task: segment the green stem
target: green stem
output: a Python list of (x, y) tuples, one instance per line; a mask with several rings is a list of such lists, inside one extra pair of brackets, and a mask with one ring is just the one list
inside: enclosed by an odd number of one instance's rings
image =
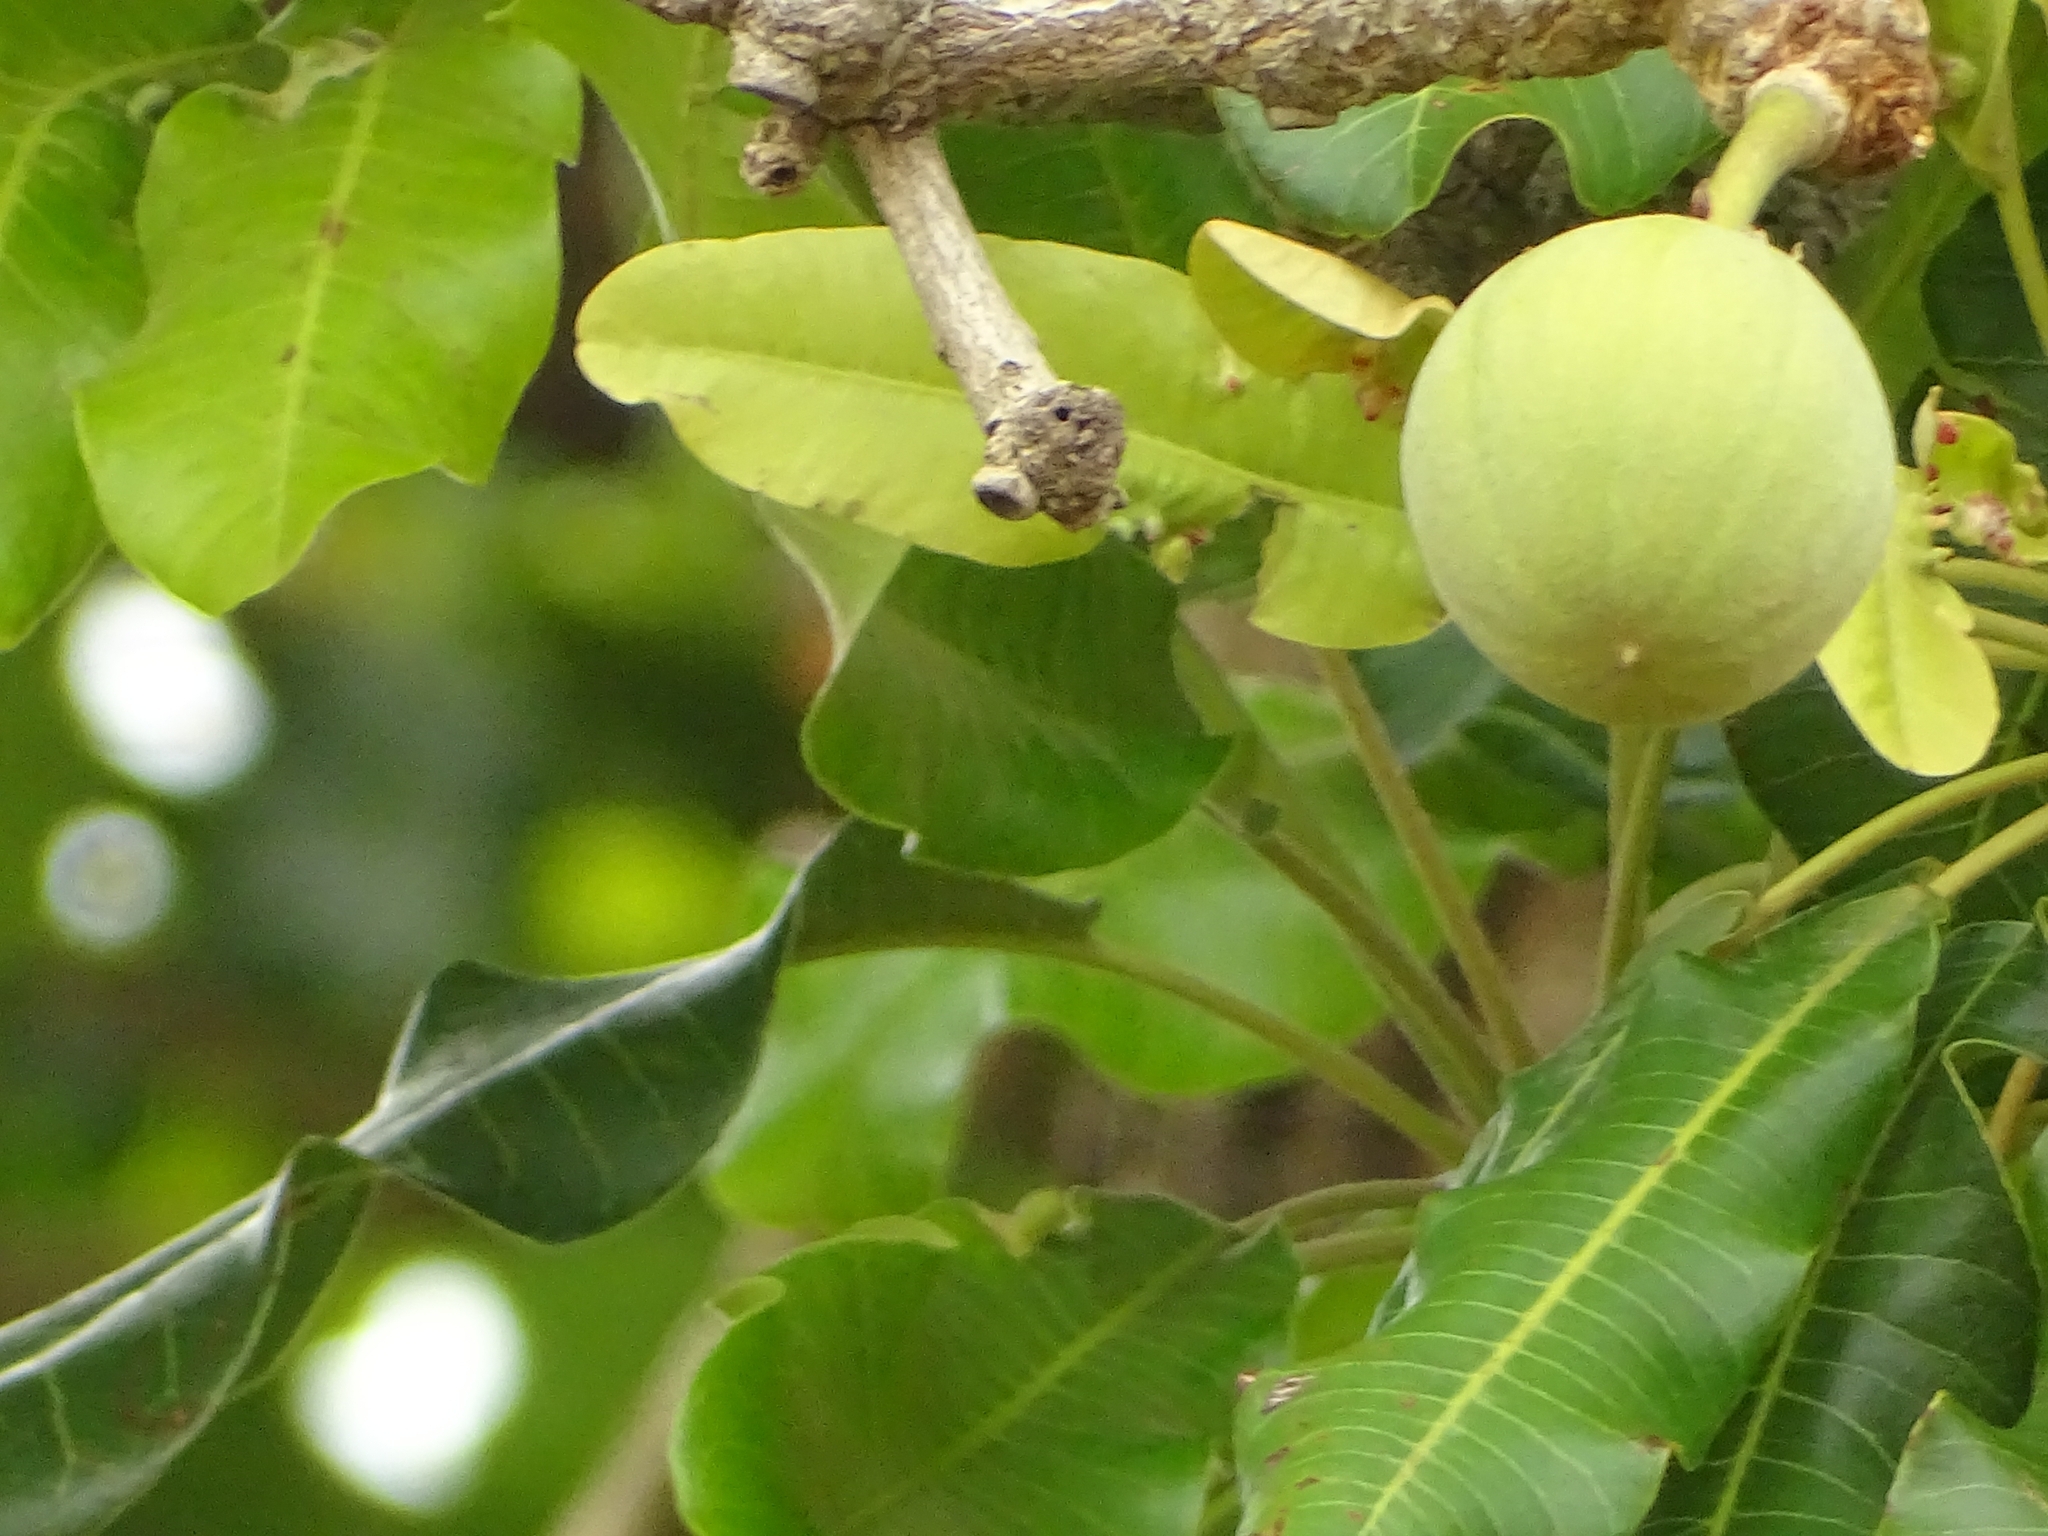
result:
[(2001, 642), (1979, 640), (1977, 645), (1987, 662), (1996, 669), (2038, 672), (2048, 672), (2048, 654), (2030, 650)]
[(1367, 1212), (1409, 1209), (1443, 1186), (1434, 1179), (1387, 1179), (1338, 1184), (1285, 1199), (1237, 1222), (1239, 1228), (1250, 1233), (1273, 1223), (1293, 1234), (1322, 1223), (1345, 1220)]
[(1985, 639), (1996, 640), (2020, 648), (2048, 654), (2048, 626), (1971, 604), (1970, 615), (1974, 633)]
[(1609, 822), (1611, 836), (1608, 895), (1600, 942), (1599, 967), (1603, 996), (1609, 993), (1639, 947), (1646, 915), (1650, 868), (1656, 842), (1663, 792), (1676, 740), (1676, 732), (1667, 728), (1615, 727), (1611, 735), (1610, 762)]
[(1741, 948), (1883, 844), (1959, 808), (2027, 784), (2048, 781), (2048, 753), (2040, 753), (1966, 774), (1939, 784), (1878, 814), (1827, 846), (1765, 891), (1738, 932), (1715, 949), (1718, 954)]
[(1375, 904), (1339, 883), (1324, 867), (1275, 830), (1257, 832), (1235, 825), (1231, 830), (1333, 919), (1360, 965), (1382, 993), (1397, 1026), (1451, 1102), (1462, 1123), (1472, 1128), (1484, 1122), (1497, 1106), (1497, 1070), (1482, 1048), (1475, 1028), (1440, 980), (1418, 957)]
[(1929, 890), (1951, 902), (1971, 886), (2009, 861), (2048, 841), (2048, 807), (2043, 807), (2017, 819), (1949, 865), (1929, 882)]
[(1404, 1224), (1341, 1234), (1309, 1240), (1296, 1245), (1294, 1251), (1297, 1262), (1305, 1274), (1320, 1274), (1343, 1268), (1404, 1258), (1414, 1246), (1415, 1227)]
[(2018, 1152), (2025, 1150), (2020, 1134), (2041, 1079), (2043, 1063), (2031, 1057), (2022, 1056), (2013, 1063), (1987, 1123), (1985, 1134), (1988, 1146), (1996, 1162), (2002, 1165), (2011, 1161)]
[(2015, 155), (2005, 173), (1998, 177), (1992, 192), (2008, 252), (2018, 277), (2027, 308), (2042, 349), (2048, 352), (2048, 270), (2033, 222), (2021, 170)]
[(1748, 108), (1742, 123), (1706, 184), (1706, 222), (1732, 229), (1750, 229), (1769, 191), (1789, 172), (1824, 159), (1832, 151), (1836, 137), (1835, 120), (1825, 107), (1804, 89), (1779, 84), (1760, 91)]
[(1355, 754), (1421, 886), (1426, 899), (1463, 976), (1502, 1063), (1511, 1070), (1531, 1064), (1537, 1056), (1516, 1009), (1502, 963), (1483, 930), (1435, 826), (1416, 793), (1384, 722), (1345, 652), (1316, 650), (1318, 668), (1345, 718)]
[(1349, 1051), (1240, 996), (1212, 984), (1202, 978), (1138, 952), (1111, 948), (1090, 940), (1008, 939), (1002, 947), (1020, 953), (1035, 954), (1120, 976), (1178, 998), (1231, 1023), (1280, 1050), (1312, 1074), (1360, 1104), (1446, 1164), (1455, 1165), (1470, 1143), (1466, 1134)]
[(1957, 587), (1975, 587), (2000, 590), (2048, 603), (2048, 574), (2025, 567), (2009, 565), (2000, 561), (1972, 558), (1952, 558), (1939, 561), (1932, 566), (1933, 573)]

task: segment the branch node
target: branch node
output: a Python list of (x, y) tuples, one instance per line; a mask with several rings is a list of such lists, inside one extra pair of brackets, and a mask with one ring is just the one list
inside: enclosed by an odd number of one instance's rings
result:
[(985, 435), (983, 464), (971, 483), (980, 504), (999, 517), (1017, 521), (1042, 511), (1070, 530), (1090, 526), (1124, 502), (1115, 482), (1125, 443), (1122, 406), (1108, 391), (1062, 381), (1046, 361), (1037, 339), (1004, 290), (965, 212), (934, 134), (927, 131), (897, 138), (864, 125), (849, 130), (849, 140), (903, 259), (940, 356), (955, 373)]
[(1941, 104), (1941, 83), (1928, 47), (1930, 28), (1923, 0), (1690, 0), (1679, 9), (1671, 39), (1672, 54), (1694, 78), (1718, 123), (1731, 132), (1738, 127), (1752, 97), (1769, 78), (1797, 84), (1818, 100), (1840, 102), (1844, 129), (1825, 167), (1840, 174), (1857, 175), (1893, 167), (1923, 155), (1933, 142), (1932, 116)]
[(745, 182), (756, 191), (773, 197), (799, 190), (814, 174), (822, 158), (827, 130), (823, 122), (811, 113), (778, 108), (759, 121), (741, 154), (740, 171)]
[(1125, 444), (1123, 409), (1114, 395), (1105, 390), (1060, 381), (1025, 394), (1000, 417), (988, 423), (984, 467), (975, 477), (974, 490), (984, 506), (1002, 516), (1027, 516), (991, 504), (990, 493), (1010, 475), (1020, 475), (1032, 489), (1034, 505), (1070, 531), (1091, 526), (1126, 502), (1115, 481)]

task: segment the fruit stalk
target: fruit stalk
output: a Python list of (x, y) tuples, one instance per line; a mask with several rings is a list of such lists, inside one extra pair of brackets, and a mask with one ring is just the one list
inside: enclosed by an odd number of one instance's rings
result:
[(1754, 225), (1760, 207), (1776, 184), (1792, 171), (1825, 162), (1840, 141), (1849, 110), (1839, 91), (1827, 80), (1808, 68), (1779, 69), (1759, 82), (1750, 95), (1743, 123), (1695, 200), (1695, 210), (1716, 226), (1742, 230)]
[(1648, 898), (1648, 883), (1666, 781), (1676, 741), (1676, 732), (1668, 728), (1617, 727), (1611, 732), (1609, 813), (1610, 847), (1608, 895), (1599, 948), (1599, 970), (1603, 997), (1609, 995), (1641, 943)]
[(1503, 1065), (1512, 1070), (1533, 1063), (1536, 1054), (1517, 1012), (1503, 968), (1483, 930), (1434, 825), (1416, 793), (1378, 711), (1346, 653), (1318, 649), (1316, 662), (1344, 717), (1357, 758), (1413, 870), (1464, 979)]

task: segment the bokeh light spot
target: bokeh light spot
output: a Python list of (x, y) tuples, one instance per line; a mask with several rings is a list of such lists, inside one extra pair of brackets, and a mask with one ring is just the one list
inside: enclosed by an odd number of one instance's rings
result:
[(204, 794), (232, 782), (253, 764), (268, 738), (271, 708), (263, 685), (225, 624), (196, 612), (137, 577), (119, 576), (100, 582), (77, 603), (64, 638), (62, 664), (67, 689), (97, 751), (109, 763), (151, 791), (180, 796)]
[(494, 1277), (474, 1263), (446, 1256), (411, 1260), (388, 1274), (370, 1295), (357, 1325), (308, 1349), (293, 1380), (293, 1403), (299, 1423), (316, 1450), (344, 1481), (380, 1502), (423, 1514), (448, 1507), (464, 1493), (490, 1440), (516, 1403), (526, 1376), (526, 1336), (509, 1298)]
[(56, 826), (45, 847), (41, 887), (44, 908), (55, 929), (68, 941), (83, 949), (107, 952), (128, 948), (149, 933), (167, 913), (177, 881), (177, 854), (166, 832), (153, 819), (131, 810), (97, 807), (73, 813)]

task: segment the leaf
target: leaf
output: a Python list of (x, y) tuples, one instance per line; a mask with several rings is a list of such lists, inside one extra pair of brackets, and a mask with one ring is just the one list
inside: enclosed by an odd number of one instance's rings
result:
[(998, 879), (915, 861), (907, 855), (901, 832), (849, 819), (805, 867), (793, 891), (796, 900), (789, 964), (865, 951), (974, 946), (998, 940), (1077, 942), (1087, 936), (1096, 918), (1096, 907)]
[(986, 233), (1020, 239), (1055, 240), (1178, 267), (1184, 263), (1193, 233), (1206, 218), (1220, 217), (1258, 224), (1269, 216), (1238, 167), (1223, 136), (1106, 123), (1021, 126), (969, 123), (948, 126), (941, 132), (946, 155), (972, 223)]
[(979, 1045), (1009, 1018), (1006, 963), (998, 957), (926, 952), (836, 959), (800, 970), (783, 980), (753, 1083), (711, 1159), (711, 1189), (722, 1204), (750, 1221), (789, 1230), (834, 1230), (866, 1218), (915, 1210), (940, 1195), (959, 1124), (962, 1092)]
[[(785, 503), (834, 513), (941, 553), (1012, 567), (1075, 557), (1101, 535), (1066, 533), (1044, 517), (1011, 524), (987, 515), (967, 490), (983, 441), (955, 379), (933, 354), (922, 315), (886, 230), (816, 230), (674, 245), (635, 258), (604, 279), (579, 317), (579, 361), (596, 386), (626, 403), (659, 402), (685, 443), (720, 475)], [(1183, 275), (1149, 263), (1066, 246), (985, 241), (994, 268), (1062, 376), (1113, 390), (1124, 404), (1129, 443), (1121, 479), (1135, 520), (1163, 532), (1214, 525), (1241, 513), (1256, 496), (1337, 509), (1401, 537), (1395, 434), (1362, 421), (1341, 380), (1234, 380)]]
[(1945, 1395), (1935, 1400), (1914, 1430), (1889, 1498), (1879, 1536), (2034, 1536), (2048, 1532), (2048, 1438), (2039, 1412), (2031, 1412), (2022, 1424), (2008, 1431), (1987, 1423)]
[(1907, 889), (1805, 919), (1774, 934), (1740, 963), (1721, 967), (1681, 956), (1653, 969), (1614, 1006), (1614, 1056), (1586, 1109), (1532, 1167), (1425, 1201), (1415, 1257), (1417, 1300), (1356, 1350), (1287, 1378), (1263, 1375), (1241, 1399), (1238, 1452), (1248, 1531), (1448, 1536), (1615, 1536), (1634, 1529), (1673, 1450), (1696, 1457), (1750, 1379), (1845, 1185), (1890, 1106), (1909, 1047), (1912, 1006), (1931, 978), (1934, 950), (1930, 899)]
[(725, 83), (731, 50), (724, 34), (708, 26), (679, 25), (617, 0), (516, 0), (501, 13), (503, 20), (553, 46), (589, 78), (620, 130), (644, 182), (657, 240), (738, 236), (776, 229), (868, 223), (858, 194), (843, 184), (838, 166), (828, 163), (799, 191), (770, 198), (751, 189), (739, 175), (740, 154), (759, 121), (759, 112), (741, 110)]
[(145, 300), (142, 270), (124, 226), (142, 171), (148, 133), (126, 110), (128, 97), (150, 81), (229, 66), (248, 51), (257, 19), (243, 0), (171, 0), (139, 6), (125, 0), (84, 0), (61, 7), (9, 6), (0, 17), (0, 464), (0, 648), (18, 643), (68, 590), (103, 542), (96, 506), (76, 444), (68, 390), (99, 367), (141, 320)]
[(1028, 875), (1104, 863), (1162, 834), (1179, 819), (1221, 765), (1229, 743), (1208, 736), (1178, 690), (1169, 647), (1177, 619), (1173, 590), (1133, 553), (1113, 546), (1080, 561), (1009, 573), (917, 550), (905, 556), (811, 708), (802, 733), (806, 761), (822, 787), (859, 815), (915, 832), (917, 857), (965, 868)]
[(1840, 703), (1866, 739), (1890, 762), (1918, 775), (1938, 777), (1960, 773), (1975, 764), (1989, 748), (1999, 725), (1999, 695), (1992, 667), (1971, 637), (1969, 607), (1959, 592), (1932, 570), (1937, 561), (1919, 472), (1901, 468), (1898, 511), (1880, 570), (1843, 625), (1821, 650), (1817, 663)]
[(1162, 1199), (1075, 1193), (1050, 1213), (1060, 1225), (1033, 1240), (960, 1200), (806, 1248), (777, 1265), (744, 1296), (751, 1303), (698, 1371), (678, 1425), (674, 1456), (681, 1511), (699, 1536), (947, 1536), (983, 1531), (1050, 1536), (1084, 1527), (1125, 1536), (1186, 1536), (1199, 1513), (1211, 1443), (1227, 1429), (1234, 1371), (1278, 1344), (1297, 1275), (1279, 1239), (1240, 1240), (1227, 1225)]
[(1375, 509), (1382, 515), (1367, 518), (1314, 504), (1281, 509), (1266, 543), (1258, 575), (1258, 596), (1250, 616), (1256, 626), (1283, 639), (1325, 648), (1351, 650), (1405, 644), (1422, 638), (1442, 623), (1444, 615), (1407, 528), (1404, 515), (1396, 508)]
[(511, 410), (549, 341), (559, 267), (554, 205), (555, 161), (574, 155), (580, 120), (575, 76), (549, 49), (483, 22), (484, 0), (420, 0), (355, 73), (314, 85), (302, 107), (213, 86), (183, 99), (160, 126), (135, 216), (151, 299), (143, 329), (78, 396), (79, 435), (110, 534), (134, 563), (192, 604), (219, 612), (274, 583), (292, 566), (328, 510), (357, 489), (437, 464), (471, 482), (487, 475)]
[(812, 511), (785, 506), (757, 496), (753, 500), (757, 517), (786, 555), (803, 570), (824, 607), (832, 636), (834, 663), (842, 658), (911, 546), (903, 541), (848, 521)]
[(779, 921), (725, 952), (659, 970), (577, 980), (539, 981), (462, 963), (439, 974), (414, 1009), (372, 1113), (345, 1136), (344, 1145), (526, 1237), (560, 1243), (606, 1229), (643, 1209), (689, 1174), (733, 1111), (749, 1079), (780, 956), (782, 926)]
[(1267, 126), (1262, 109), (1247, 96), (1222, 95), (1218, 110), (1255, 170), (1304, 221), (1316, 228), (1377, 239), (1433, 198), (1460, 146), (1484, 125), (1507, 118), (1532, 118), (1552, 128), (1568, 160), (1574, 194), (1593, 213), (1616, 213), (1647, 201), (1718, 138), (1692, 84), (1662, 50), (1640, 54), (1607, 73), (1581, 79), (1537, 79), (1494, 84), (1449, 82), (1347, 111), (1330, 127), (1278, 131)]
[(1454, 309), (1443, 297), (1413, 298), (1338, 255), (1262, 229), (1218, 219), (1203, 224), (1188, 251), (1188, 270), (1198, 301), (1225, 341), (1252, 365), (1287, 378), (1313, 372), (1351, 373), (1375, 361), (1383, 349), (1398, 355), (1398, 365), (1387, 370), (1389, 381), (1404, 388), (1411, 383), (1428, 347)]
[(1923, 1407), (1940, 1390), (2001, 1421), (2016, 1417), (2028, 1396), (2040, 1294), (2026, 1239), (1971, 1105), (1946, 1060), (1954, 1044), (1987, 1039), (2048, 1053), (2048, 947), (2032, 923), (2009, 922), (1965, 928), (1948, 938), (1934, 987), (1920, 1010), (1915, 1067), (1897, 1107), (1838, 1209), (1756, 1393), (1724, 1428), (1703, 1468), (1673, 1475), (1643, 1536), (1680, 1536), (1754, 1529), (1870, 1532), (1878, 1527), (1898, 1456)]
[(0, 1536), (43, 1536), (96, 1530), (147, 1489), (223, 1405), (269, 1369), (341, 1255), (363, 1210), (370, 1185), (361, 1162), (331, 1142), (311, 1141), (295, 1151), (273, 1185), (172, 1244), (56, 1304), (0, 1329)]
[[(1747, 787), (1774, 826), (1803, 860), (1870, 818), (1930, 787), (1926, 780), (1889, 765), (1863, 739), (1817, 671), (1811, 670), (1726, 723), (1727, 737)], [(1965, 806), (1894, 838), (1844, 873), (1832, 890), (1851, 890), (1922, 860), (1951, 862), (2021, 815), (2048, 803), (2048, 791), (2026, 785)], [(1969, 922), (2028, 916), (2048, 886), (2048, 855), (2037, 851), (2017, 855), (1961, 895), (1956, 902), (1957, 919)], [(2003, 721), (1986, 762), (1987, 766), (2048, 748), (2038, 716), (2048, 697), (2048, 684), (2035, 677), (2008, 677), (2001, 684)]]
[(251, 1388), (274, 1363), (339, 1261), (374, 1175), (394, 1172), (525, 1236), (556, 1242), (590, 1234), (642, 1210), (694, 1170), (746, 1090), (780, 961), (896, 945), (988, 942), (1017, 935), (1080, 938), (1093, 918), (1089, 909), (1005, 883), (908, 864), (896, 835), (855, 823), (843, 828), (798, 877), (781, 912), (757, 933), (725, 951), (654, 971), (573, 981), (526, 980), (465, 963), (441, 974), (416, 1005), (375, 1108), (339, 1142), (309, 1141), (269, 1187), (101, 1282), (0, 1329), (0, 1536), (62, 1536), (95, 1529), (146, 1489), (224, 1403)]

